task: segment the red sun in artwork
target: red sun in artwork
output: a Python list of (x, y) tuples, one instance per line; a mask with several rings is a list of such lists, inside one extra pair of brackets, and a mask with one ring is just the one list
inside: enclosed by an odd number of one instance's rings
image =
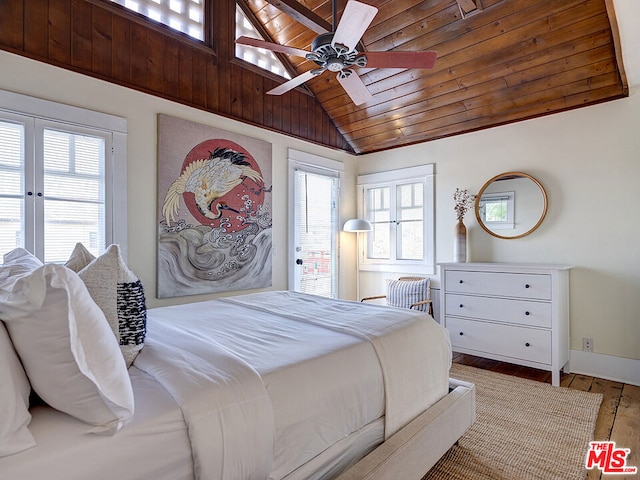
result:
[(186, 188), (183, 194), (183, 200), (190, 213), (200, 224), (214, 227), (224, 226), (228, 232), (236, 232), (248, 226), (243, 220), (258, 211), (258, 207), (264, 203), (264, 185), (261, 171), (253, 156), (239, 145), (231, 141), (222, 139), (211, 139), (197, 144), (186, 156), (182, 166), (181, 176), (187, 175)]

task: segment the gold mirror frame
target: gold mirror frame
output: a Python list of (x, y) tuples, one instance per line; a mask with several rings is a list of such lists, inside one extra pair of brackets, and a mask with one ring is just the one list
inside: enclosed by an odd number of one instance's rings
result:
[[(480, 226), (489, 234), (497, 238), (510, 240), (520, 238), (530, 234), (537, 229), (544, 219), (547, 213), (548, 201), (546, 191), (537, 179), (523, 172), (506, 172), (495, 176), (488, 180), (483, 186), (476, 197), (474, 207), (476, 218)], [(480, 213), (480, 201), (483, 194), (488, 187), (495, 181), (503, 178), (506, 179), (511, 177), (522, 178), (526, 178), (534, 182), (540, 190), (542, 195), (544, 204), (542, 213), (536, 224), (527, 231), (521, 234), (512, 236), (499, 235), (487, 227), (482, 220)]]

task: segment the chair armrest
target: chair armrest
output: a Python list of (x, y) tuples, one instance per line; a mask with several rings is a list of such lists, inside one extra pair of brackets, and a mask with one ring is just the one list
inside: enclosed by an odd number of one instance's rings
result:
[(410, 308), (413, 308), (420, 305), (431, 304), (432, 302), (432, 300), (430, 299), (426, 300), (425, 300), (417, 302), (411, 305)]
[(375, 296), (365, 297), (360, 300), (362, 302), (369, 300), (379, 299), (386, 298), (386, 295), (377, 295), (379, 296)]

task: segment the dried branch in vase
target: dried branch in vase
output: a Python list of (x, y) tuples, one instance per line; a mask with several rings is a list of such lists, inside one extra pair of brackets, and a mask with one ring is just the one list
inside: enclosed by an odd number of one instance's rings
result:
[(457, 218), (460, 222), (462, 220), (467, 212), (471, 207), (475, 200), (475, 195), (468, 194), (468, 190), (465, 189), (463, 190), (457, 188), (453, 196), (455, 204), (454, 209)]

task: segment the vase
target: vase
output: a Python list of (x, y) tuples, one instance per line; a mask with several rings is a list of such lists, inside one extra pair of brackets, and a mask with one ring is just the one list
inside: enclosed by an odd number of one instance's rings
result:
[(464, 224), (462, 219), (460, 218), (455, 226), (454, 231), (454, 262), (467, 262), (466, 242), (467, 243), (466, 227)]

